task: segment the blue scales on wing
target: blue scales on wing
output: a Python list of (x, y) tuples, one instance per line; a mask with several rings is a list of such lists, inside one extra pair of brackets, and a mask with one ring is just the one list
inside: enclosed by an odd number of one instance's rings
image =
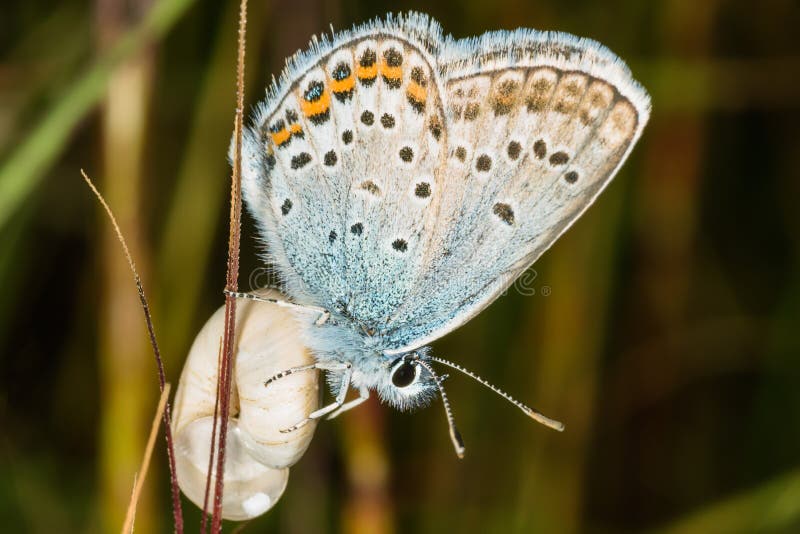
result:
[(298, 303), (320, 306), (350, 318), (368, 330), (380, 330), (413, 290), (413, 281), (420, 278), (428, 239), (424, 229), (435, 224), (441, 179), (436, 172), (447, 156), (440, 85), (432, 64), (439, 33), (438, 27), (423, 15), (378, 21), (336, 36), (333, 41), (315, 41), (310, 50), (291, 59), (286, 72), (257, 111), (244, 144), (243, 189), (247, 203), (261, 227), (270, 260), (283, 276), (287, 293)]
[(436, 60), (443, 80), (448, 151), (447, 162), (438, 172), (447, 177), (441, 194), (446, 198), (438, 217), (452, 223), (435, 227), (424, 263), (430, 267), (415, 285), (416, 291), (393, 316), (386, 334), (390, 353), (401, 353), (431, 342), (468, 321), (497, 298), (583, 213), (608, 183), (627, 156), (649, 117), (649, 97), (618, 58), (598, 43), (564, 34), (521, 30), (514, 32), (492, 32), (471, 40), (446, 40)]
[(391, 354), (413, 350), (457, 328), (491, 303), (583, 213), (608, 183), (629, 153), (649, 117), (649, 97), (618, 58), (598, 43), (563, 34), (531, 31), (496, 32), (463, 41), (443, 36), (437, 24), (423, 15), (377, 21), (312, 45), (310, 50), (292, 59), (285, 74), (255, 115), (253, 125), (245, 134), (243, 187), (248, 206), (260, 224), (271, 260), (285, 278), (287, 292), (298, 303), (325, 307), (376, 333), (384, 352)]

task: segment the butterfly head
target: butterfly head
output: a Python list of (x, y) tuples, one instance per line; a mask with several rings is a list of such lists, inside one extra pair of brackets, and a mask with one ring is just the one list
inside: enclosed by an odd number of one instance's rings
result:
[(443, 378), (433, 374), (429, 366), (424, 363), (427, 352), (427, 347), (419, 350), (407, 353), (388, 361), (381, 375), (377, 390), (383, 400), (401, 410), (409, 410), (427, 406), (439, 391), (439, 381)]
[(429, 347), (424, 348), (404, 354), (392, 361), (388, 368), (388, 374), (391, 384), (391, 389), (379, 388), (381, 396), (389, 402), (402, 409), (413, 408), (426, 405), (439, 393), (447, 416), (450, 435), (457, 455), (462, 458), (465, 450), (462, 439), (456, 427), (445, 390), (442, 384), (448, 375), (437, 375), (430, 364), (436, 359), (428, 355)]

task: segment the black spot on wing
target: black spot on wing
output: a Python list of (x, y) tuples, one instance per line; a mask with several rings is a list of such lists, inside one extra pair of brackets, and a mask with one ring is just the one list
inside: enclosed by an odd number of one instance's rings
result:
[(333, 150), (329, 150), (324, 156), (324, 164), (327, 166), (331, 166), (335, 165), (338, 159), (337, 156), (336, 152)]
[(400, 252), (406, 252), (407, 248), (408, 248), (407, 243), (404, 239), (397, 239), (393, 241), (392, 245), (393, 249), (394, 249)]
[(291, 168), (296, 170), (301, 168), (308, 164), (311, 160), (311, 156), (306, 152), (302, 152), (297, 155), (292, 157), (291, 162)]
[(568, 156), (564, 151), (560, 151), (555, 153), (550, 156), (549, 161), (551, 165), (556, 166), (565, 165), (569, 160)]
[(400, 159), (407, 163), (412, 161), (414, 156), (413, 151), (410, 146), (405, 146), (400, 149), (399, 153)]
[(514, 225), (514, 212), (510, 205), (505, 203), (496, 203), (493, 207), (493, 213), (497, 216), (504, 222), (509, 225)]
[(420, 198), (428, 198), (431, 194), (431, 188), (429, 182), (418, 182), (415, 187), (415, 195)]
[(543, 159), (547, 153), (547, 147), (545, 141), (540, 139), (534, 143), (533, 148), (535, 156), (539, 159)]
[(476, 164), (476, 169), (480, 172), (487, 172), (491, 169), (492, 163), (491, 158), (487, 154), (483, 154), (478, 157)]
[(380, 120), (383, 127), (387, 129), (392, 129), (395, 125), (395, 119), (393, 115), (384, 112)]

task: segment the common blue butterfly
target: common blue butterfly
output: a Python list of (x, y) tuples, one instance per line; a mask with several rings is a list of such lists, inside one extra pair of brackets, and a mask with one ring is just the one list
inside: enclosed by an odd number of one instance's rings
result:
[[(294, 431), (310, 419), (336, 415), (364, 401), (374, 389), (382, 400), (402, 410), (423, 405), (440, 393), (447, 414), (451, 437), (460, 457), (464, 452), (441, 381), (433, 366), (439, 364), (464, 372), (507, 398), (531, 417), (560, 430), (562, 426), (518, 402), (469, 371), (431, 354), (428, 344), (467, 322), (491, 303), (575, 222), (606, 186), (627, 157), (649, 119), (650, 97), (617, 56), (595, 41), (560, 33), (529, 30), (500, 31), (460, 40), (444, 35), (440, 26), (424, 14), (412, 13), (373, 21), (329, 38), (313, 39), (309, 49), (290, 58), (280, 79), (272, 84), (244, 133), (242, 169), (244, 198), (266, 245), (265, 258), (279, 273), (290, 302), (269, 300), (293, 308), (316, 363), (280, 372), (265, 383), (296, 372), (315, 369), (326, 371), (336, 400), (285, 431)], [(356, 400), (344, 400), (351, 386), (361, 394)]]

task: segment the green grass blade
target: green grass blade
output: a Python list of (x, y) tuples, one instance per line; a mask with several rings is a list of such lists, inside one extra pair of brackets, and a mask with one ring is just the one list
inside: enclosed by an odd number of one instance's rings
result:
[(60, 99), (56, 101), (52, 108), (45, 112), (40, 123), (0, 167), (0, 230), (4, 227), (7, 221), (42, 179), (46, 171), (64, 148), (74, 127), (94, 107), (105, 92), (109, 78), (119, 64), (149, 43), (162, 37), (187, 10), (195, 0), (162, 0), (157, 2), (137, 26), (126, 34), (68, 88)]

